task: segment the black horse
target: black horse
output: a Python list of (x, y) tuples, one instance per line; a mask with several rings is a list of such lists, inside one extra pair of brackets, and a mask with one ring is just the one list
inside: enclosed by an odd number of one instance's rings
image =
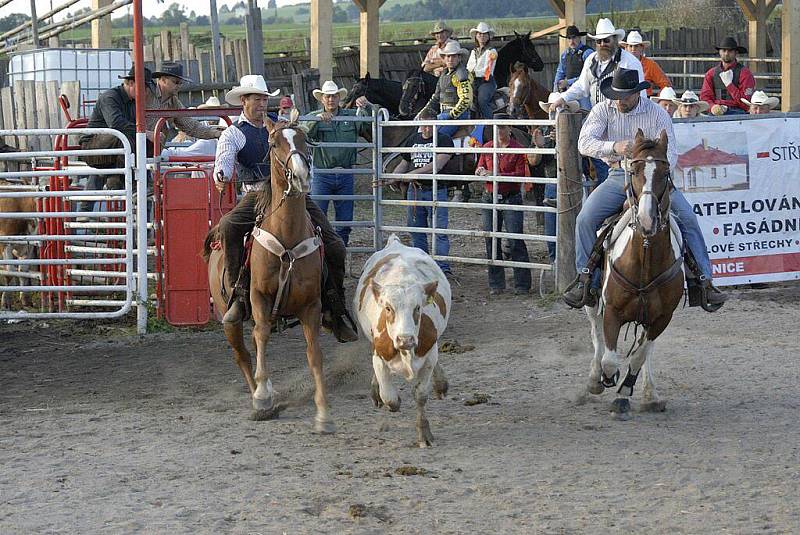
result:
[(369, 71), (365, 77), (357, 80), (351, 89), (343, 103), (344, 108), (352, 108), (355, 104), (355, 100), (361, 96), (365, 96), (371, 102), (389, 110), (390, 114), (394, 116), (398, 114), (398, 104), (400, 103), (403, 92), (402, 83), (384, 78), (372, 78)]
[(509, 78), (515, 64), (519, 62), (536, 72), (542, 71), (544, 67), (543, 61), (537, 52), (530, 38), (531, 31), (524, 34), (520, 34), (515, 31), (515, 39), (505, 44), (498, 52), (498, 58), (495, 67), (494, 76), (498, 87), (507, 87)]

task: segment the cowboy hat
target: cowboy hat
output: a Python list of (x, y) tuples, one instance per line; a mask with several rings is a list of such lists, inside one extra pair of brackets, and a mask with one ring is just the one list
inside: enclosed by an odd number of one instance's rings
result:
[(621, 40), (625, 35), (624, 29), (616, 29), (610, 19), (606, 18), (602, 18), (598, 20), (595, 34), (588, 34), (589, 37), (596, 40), (603, 39), (612, 36), (616, 36)]
[(629, 32), (626, 40), (620, 41), (620, 44), (625, 45), (642, 45), (646, 47), (650, 46), (651, 41), (647, 40), (643, 40), (642, 36), (639, 31), (634, 30)]
[[(553, 92), (549, 94), (547, 102), (539, 101), (539, 106), (544, 112), (549, 113), (550, 109), (550, 105), (559, 99), (563, 95), (558, 92)], [(564, 105), (569, 112), (574, 113), (578, 111), (580, 107), (579, 102), (575, 101), (567, 101)]]
[(765, 92), (761, 91), (757, 91), (753, 93), (750, 101), (744, 98), (740, 100), (749, 106), (754, 105), (767, 105), (771, 110), (778, 106), (780, 100), (776, 97), (769, 97)]
[(463, 55), (468, 52), (466, 49), (462, 48), (459, 42), (451, 40), (442, 48), (440, 52), (440, 56), (451, 55)]
[(638, 71), (634, 69), (626, 69), (619, 66), (614, 72), (613, 76), (602, 80), (600, 87), (600, 92), (610, 100), (619, 100), (633, 94), (637, 93), (650, 87), (650, 83), (646, 81), (640, 81)]
[[(135, 80), (135, 66), (131, 66), (131, 67), (127, 75), (119, 75), (118, 78), (125, 80)], [(144, 76), (146, 84), (152, 84), (152, 74), (149, 68), (144, 67)]]
[(699, 107), (699, 112), (703, 113), (708, 110), (710, 106), (708, 102), (699, 99), (699, 98), (694, 92), (690, 90), (686, 90), (680, 98), (675, 98), (671, 100), (678, 105), (693, 105)]
[(673, 87), (668, 86), (663, 88), (657, 96), (651, 96), (650, 99), (655, 102), (658, 102), (664, 100), (673, 101), (678, 97)]
[(204, 103), (197, 106), (197, 109), (200, 109), (212, 107), (220, 107), (221, 103), (219, 99), (215, 96), (210, 96)]
[(445, 21), (438, 21), (430, 32), (429, 31), (430, 35), (434, 35), (443, 31), (447, 31), (451, 34), (453, 33), (453, 29), (449, 27)]
[(725, 37), (719, 46), (715, 46), (715, 49), (718, 50), (725, 49), (734, 50), (738, 53), (743, 54), (747, 54), (747, 48), (740, 46), (735, 38), (728, 36), (730, 37)]
[(480, 33), (489, 34), (490, 38), (495, 36), (495, 29), (491, 27), (485, 22), (480, 22), (476, 27), (469, 30), (471, 37), (475, 38), (475, 34)]
[(574, 37), (581, 37), (587, 35), (587, 32), (580, 32), (577, 26), (573, 25), (569, 25), (566, 29), (565, 35), (561, 35), (559, 36), (566, 39), (570, 39)]
[(340, 98), (344, 98), (347, 94), (347, 90), (343, 88), (340, 89), (334, 81), (328, 80), (323, 83), (321, 89), (317, 89), (313, 90), (313, 94), (314, 98), (321, 102), (322, 95), (330, 95), (339, 94)]
[(246, 75), (241, 77), (240, 82), (240, 86), (235, 87), (226, 93), (225, 100), (228, 104), (235, 106), (241, 105), (240, 97), (250, 94), (257, 94), (267, 96), (277, 96), (280, 91), (279, 89), (272, 92), (269, 91), (265, 79), (260, 75)]
[(163, 76), (171, 76), (179, 79), (185, 82), (191, 83), (192, 80), (184, 76), (183, 77), (184, 68), (182, 64), (173, 62), (163, 62), (161, 69), (153, 72), (152, 75), (153, 79)]

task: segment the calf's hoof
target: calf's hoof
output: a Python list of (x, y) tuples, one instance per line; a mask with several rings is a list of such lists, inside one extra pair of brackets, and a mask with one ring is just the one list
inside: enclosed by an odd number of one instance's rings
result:
[(251, 414), (250, 419), (254, 421), (264, 421), (276, 419), (279, 417), (280, 411), (279, 407), (273, 407), (270, 409), (255, 409)]
[(449, 384), (447, 380), (434, 380), (433, 385), (433, 391), (435, 399), (442, 399), (446, 396), (449, 389)]
[(389, 410), (391, 412), (395, 412), (399, 411), (401, 405), (401, 401), (399, 397), (396, 400), (386, 401), (384, 403)]
[(587, 390), (590, 394), (597, 395), (601, 394), (605, 391), (605, 386), (599, 382), (594, 382), (590, 381), (587, 385)]
[(431, 447), (433, 444), (434, 437), (433, 437), (428, 420), (425, 419), (417, 424), (418, 446), (421, 448)]
[(630, 401), (626, 398), (617, 398), (611, 403), (610, 410), (611, 414), (617, 419), (624, 420), (628, 419), (630, 414)]
[(336, 426), (332, 419), (325, 419), (315, 418), (314, 425), (314, 432), (318, 434), (324, 434), (322, 435), (333, 434), (336, 432)]
[(666, 400), (655, 400), (651, 401), (645, 401), (640, 404), (640, 408), (641, 412), (664, 412), (666, 409)]
[(380, 397), (379, 388), (377, 382), (373, 381), (372, 385), (371, 383), (370, 396), (376, 408), (381, 408), (384, 404)]

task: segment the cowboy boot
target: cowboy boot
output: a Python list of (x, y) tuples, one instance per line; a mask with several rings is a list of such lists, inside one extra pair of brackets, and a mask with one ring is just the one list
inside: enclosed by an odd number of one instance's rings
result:
[(358, 340), (358, 336), (355, 325), (344, 304), (344, 300), (335, 289), (331, 288), (325, 293), (326, 297), (326, 302), (323, 307), (322, 326), (327, 330), (331, 332), (340, 343), (352, 342)]
[(690, 307), (699, 306), (708, 312), (714, 312), (723, 306), (727, 299), (727, 295), (714, 286), (711, 280), (705, 277), (699, 267), (695, 259), (687, 247), (684, 253), (684, 261), (686, 266), (695, 278), (687, 278), (687, 289)]
[(247, 302), (249, 298), (249, 270), (243, 266), (240, 270), (239, 276), (233, 287), (232, 294), (228, 302), (228, 308), (222, 319), (223, 323), (241, 323), (248, 315), (247, 306)]
[(585, 267), (582, 272), (578, 274), (576, 278), (567, 288), (562, 296), (565, 303), (569, 306), (573, 308), (579, 309), (585, 306), (594, 307), (597, 303), (597, 290), (591, 287), (591, 270)]
[(702, 288), (701, 307), (708, 312), (714, 312), (720, 309), (727, 300), (727, 295), (713, 285), (712, 281), (708, 279), (701, 279), (701, 290)]

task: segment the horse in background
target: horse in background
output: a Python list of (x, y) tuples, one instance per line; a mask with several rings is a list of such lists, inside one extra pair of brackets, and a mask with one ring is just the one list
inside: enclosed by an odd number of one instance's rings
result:
[(537, 104), (540, 102), (547, 102), (550, 91), (535, 80), (529, 75), (528, 67), (520, 62), (514, 64), (514, 69), (509, 80), (509, 98), (508, 113), (516, 119), (548, 119), (548, 114)]
[(658, 140), (645, 139), (641, 128), (635, 136), (626, 188), (628, 207), (610, 235), (605, 255), (602, 291), (597, 305), (585, 308), (591, 324), (594, 353), (587, 388), (589, 393), (600, 394), (607, 388), (616, 386), (622, 362), (616, 348), (620, 331), (625, 324), (633, 323), (644, 328), (641, 337), (634, 342), (626, 376), (617, 390), (618, 394), (611, 407), (612, 413), (625, 419), (630, 411), (630, 400), (640, 370), (644, 368), (643, 410), (664, 411), (665, 404), (656, 393), (651, 366), (655, 339), (666, 329), (682, 297), (684, 286), (682, 236), (670, 213), (670, 193), (673, 187), (667, 155), (668, 137), (663, 130)]
[(368, 71), (365, 77), (357, 80), (342, 103), (343, 107), (348, 108), (352, 108), (355, 104), (357, 98), (364, 96), (372, 103), (387, 109), (393, 117), (398, 115), (398, 105), (400, 104), (403, 93), (403, 84), (396, 81), (384, 78), (373, 78)]
[(500, 48), (495, 68), (494, 75), (498, 88), (509, 86), (509, 79), (515, 64), (519, 62), (536, 72), (542, 71), (544, 67), (543, 61), (537, 52), (530, 38), (531, 31), (524, 34), (520, 34), (515, 31), (515, 39), (510, 41)]

